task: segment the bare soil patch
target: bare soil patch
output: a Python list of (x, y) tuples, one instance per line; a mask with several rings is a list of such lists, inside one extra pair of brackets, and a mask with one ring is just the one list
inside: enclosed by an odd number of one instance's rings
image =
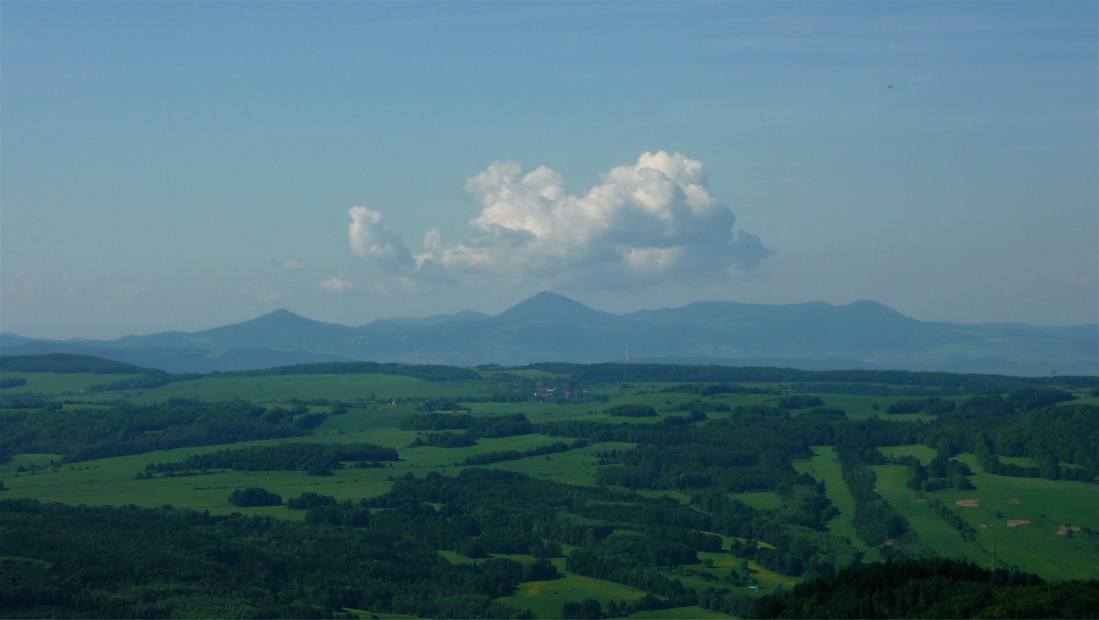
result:
[(917, 501), (920, 503), (927, 503), (929, 500), (926, 498), (919, 498)]
[(1031, 524), (1031, 520), (1006, 520), (1006, 526), (1014, 528), (1022, 525)]
[(989, 529), (993, 527), (992, 524), (988, 523), (981, 523), (980, 526), (983, 529)]
[(1082, 530), (1082, 528), (1078, 526), (1061, 525), (1056, 535), (1061, 536), (1067, 536), (1070, 530), (1073, 532), (1078, 532)]
[(896, 542), (895, 539), (886, 539), (884, 542), (879, 545), (878, 546), (879, 549), (888, 546), (894, 546)]
[(1015, 498), (1013, 498), (1009, 501), (1014, 504), (1020, 504), (1022, 503), (1019, 499)]
[(964, 500), (958, 500), (954, 503), (959, 506), (962, 507), (980, 507), (980, 499), (966, 499)]

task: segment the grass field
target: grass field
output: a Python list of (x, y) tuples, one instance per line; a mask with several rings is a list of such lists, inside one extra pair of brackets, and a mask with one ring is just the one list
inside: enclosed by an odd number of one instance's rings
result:
[(361, 618), (365, 619), (392, 620), (415, 620), (419, 617), (405, 614), (398, 614), (376, 613), (371, 611), (346, 608), (343, 609), (345, 611), (357, 614)]
[(498, 599), (502, 603), (520, 609), (531, 609), (537, 618), (559, 618), (564, 603), (572, 601), (580, 602), (589, 599), (597, 600), (605, 607), (609, 602), (634, 601), (645, 597), (645, 592), (622, 584), (600, 579), (572, 574), (565, 571), (565, 558), (556, 558), (551, 561), (564, 576), (556, 580), (528, 582), (521, 584), (514, 595)]
[[(313, 477), (301, 472), (244, 472), (228, 471), (196, 476), (135, 480), (133, 475), (144, 471), (147, 464), (179, 461), (192, 454), (204, 454), (230, 448), (277, 444), (285, 440), (268, 440), (225, 445), (185, 448), (64, 465), (54, 470), (18, 473), (18, 467), (47, 467), (59, 455), (21, 455), (5, 466), (0, 466), (0, 475), (9, 491), (3, 497), (25, 497), (48, 501), (95, 505), (134, 505), (152, 507), (169, 504), (179, 507), (208, 509), (215, 514), (234, 512), (274, 514), (300, 519), (303, 513), (276, 508), (239, 508), (228, 503), (227, 496), (233, 489), (258, 486), (278, 494), (286, 500), (307, 491), (353, 500), (385, 494), (392, 486), (389, 480), (409, 473), (420, 477), (434, 470), (446, 475), (456, 475), (466, 457), (489, 452), (509, 450), (523, 451), (560, 441), (556, 438), (535, 434), (480, 440), (476, 446), (449, 449), (427, 446), (408, 448), (418, 433), (397, 428), (402, 419), (415, 413), (390, 406), (377, 406), (366, 409), (350, 409), (347, 413), (327, 419), (312, 435), (284, 441), (315, 443), (372, 443), (397, 449), (401, 460), (384, 469), (336, 469), (333, 476)], [(480, 466), (525, 473), (532, 476), (574, 484), (594, 484), (596, 461), (593, 451), (631, 448), (634, 444), (611, 442), (565, 452)]]
[(1030, 457), (1016, 457), (998, 456), (999, 461), (1005, 464), (1011, 464), (1023, 467), (1032, 467), (1036, 468), (1040, 466), (1037, 460)]
[[(1099, 578), (1099, 536), (1078, 531), (1071, 537), (1058, 535), (1061, 526), (1066, 524), (1099, 531), (1099, 486), (1078, 482), (999, 476), (985, 473), (973, 454), (964, 454), (957, 457), (977, 473), (969, 478), (978, 489), (974, 491), (943, 490), (925, 495), (906, 488), (907, 470), (899, 466), (876, 466), (879, 493), (910, 520), (924, 544), (943, 556), (967, 559), (991, 566), (993, 545), (1001, 566), (1016, 565), (1023, 571), (1036, 573), (1048, 579), (1076, 579)], [(939, 499), (977, 531), (976, 543), (963, 543), (959, 534), (918, 499), (925, 496)], [(966, 507), (957, 505), (958, 500), (977, 500), (980, 506)]]
[[(482, 397), (494, 390), (489, 382), (429, 382), (409, 377), (371, 374), (209, 378), (124, 394), (83, 395), (79, 390), (134, 375), (3, 373), (27, 378), (29, 385), (4, 391), (69, 394), (69, 400), (112, 401), (124, 396), (136, 403), (162, 402), (170, 398), (191, 398), (210, 401), (241, 399), (273, 404), (294, 399), (368, 400), (374, 403), (327, 419), (312, 435), (298, 438), (178, 449), (52, 467), (59, 455), (39, 454), (21, 455), (0, 468), (4, 499), (23, 497), (74, 504), (159, 506), (167, 504), (224, 514), (236, 512), (299, 520), (306, 514), (283, 506), (244, 508), (229, 504), (228, 495), (235, 489), (258, 486), (290, 499), (308, 491), (353, 501), (389, 492), (393, 479), (409, 474), (419, 477), (433, 472), (456, 476), (465, 458), (494, 451), (534, 449), (563, 439), (535, 434), (480, 440), (476, 446), (449, 449), (427, 446), (408, 448), (419, 433), (399, 430), (400, 421), (418, 413), (414, 405), (396, 405), (393, 399)], [(1012, 565), (1050, 579), (1099, 577), (1099, 526), (1099, 485), (986, 475), (972, 455), (960, 455), (974, 472), (975, 491), (944, 490), (924, 495), (906, 487), (907, 469), (900, 466), (875, 466), (879, 493), (908, 519), (924, 545), (940, 555), (990, 565), (994, 546), (1001, 566)], [(189, 455), (282, 442), (373, 443), (397, 449), (401, 460), (379, 469), (340, 469), (331, 476), (309, 476), (302, 472), (257, 472), (219, 471), (204, 475), (134, 479), (149, 463), (177, 462)], [(660, 392), (671, 383), (608, 385), (596, 391), (611, 397), (610, 403), (468, 403), (473, 415), (525, 414), (534, 424), (575, 419), (594, 422), (642, 424), (658, 424), (679, 405), (698, 400), (731, 406), (777, 405), (781, 395), (727, 394), (712, 397)], [(529, 608), (539, 617), (557, 617), (564, 602), (593, 598), (603, 603), (641, 598), (645, 592), (617, 583), (566, 573), (560, 580), (526, 583), (502, 602), (521, 609)], [(523, 473), (538, 478), (579, 485), (594, 485), (599, 451), (631, 449), (635, 444), (609, 442), (578, 449), (479, 466)], [(854, 500), (843, 481), (833, 447), (813, 447), (815, 457), (794, 464), (796, 469), (826, 483), (826, 494), (840, 512), (827, 526), (828, 530), (851, 541), (867, 562), (880, 561), (879, 551), (866, 545), (853, 530)], [(729, 572), (746, 565), (761, 590), (733, 589), (754, 596), (793, 586), (798, 581), (725, 553), (698, 553), (702, 563), (685, 568), (699, 574), (665, 573), (699, 589), (727, 587)], [(890, 421), (930, 419), (920, 414), (886, 415), (886, 408), (903, 397), (823, 394), (824, 406), (843, 409), (853, 420), (877, 416)], [(976, 542), (964, 543), (959, 533), (919, 499), (936, 497), (978, 531)], [(721, 618), (726, 616), (695, 607), (637, 613), (636, 618)], [(642, 419), (611, 417), (603, 411), (620, 403), (651, 405), (660, 415)], [(757, 509), (781, 509), (783, 498), (773, 491), (729, 495)], [(887, 456), (914, 456), (926, 465), (937, 453), (925, 445), (881, 448)], [(688, 493), (649, 489), (640, 493), (649, 497), (669, 496), (687, 504)], [(1032, 458), (1001, 458), (1004, 463), (1033, 466)], [(453, 552), (440, 552), (451, 562), (473, 562)], [(1089, 529), (1058, 536), (1065, 524)], [(539, 371), (519, 371), (532, 378), (555, 380)], [(956, 500), (979, 500), (979, 507), (961, 507)], [(564, 558), (554, 562), (564, 574)], [(728, 415), (712, 411), (710, 419)]]
[(824, 482), (826, 495), (840, 512), (826, 526), (831, 533), (847, 538), (864, 555), (863, 561), (867, 562), (880, 561), (880, 556), (875, 548), (868, 546), (857, 534), (852, 523), (855, 510), (855, 501), (842, 478), (841, 468), (834, 450), (831, 446), (813, 446), (813, 451), (817, 454), (811, 460), (794, 463), (795, 469), (801, 473), (807, 473), (816, 479)]
[[(228, 503), (228, 496), (234, 489), (258, 486), (281, 495), (284, 501), (309, 491), (351, 500), (383, 494), (392, 486), (385, 478), (394, 475), (394, 469), (337, 469), (334, 476), (314, 477), (301, 472), (249, 472), (227, 471), (203, 475), (135, 480), (133, 475), (144, 470), (146, 463), (178, 461), (190, 454), (199, 454), (224, 449), (224, 445), (198, 448), (190, 448), (63, 465), (57, 468), (26, 473), (12, 473), (18, 462), (26, 462), (27, 456), (17, 457), (16, 461), (0, 470), (7, 490), (3, 495), (5, 499), (21, 497), (75, 504), (120, 506), (130, 504), (146, 507), (168, 505), (199, 510), (209, 509), (212, 514), (239, 512), (250, 514), (272, 514), (283, 518), (302, 519), (305, 513), (280, 507), (242, 508)], [(272, 442), (253, 442), (233, 446), (256, 445)]]
[[(620, 451), (634, 447), (634, 444), (619, 442), (607, 442), (591, 445), (585, 448), (549, 455), (532, 457), (483, 466), (527, 474), (533, 477), (548, 479), (569, 484), (588, 485), (595, 485), (596, 459), (592, 452), (616, 449)], [(545, 443), (552, 443), (557, 439), (536, 435)]]
[[(933, 417), (921, 414), (897, 414), (891, 415), (886, 413), (889, 406), (895, 402), (912, 399), (910, 397), (831, 394), (820, 394), (827, 407), (837, 408), (845, 410), (849, 419), (865, 419), (876, 416), (886, 420), (895, 421), (929, 420)], [(960, 399), (948, 397), (944, 400), (964, 400), (964, 396)]]
[[(707, 571), (717, 577), (725, 577), (741, 563), (745, 562), (754, 579), (762, 590), (772, 591), (778, 588), (790, 589), (800, 580), (777, 573), (761, 566), (753, 560), (743, 560), (728, 553), (697, 552), (700, 560), (710, 560), (713, 564), (713, 568), (709, 569), (702, 563), (690, 566), (693, 570), (702, 571)], [(711, 586), (721, 589), (717, 584), (698, 579), (696, 585), (703, 588)], [(734, 588), (738, 592), (746, 594), (755, 594), (760, 593), (748, 588)]]
[(979, 564), (990, 565), (991, 556), (986, 557), (984, 550), (979, 543), (968, 543), (964, 542), (959, 531), (955, 529), (933, 511), (926, 501), (920, 502), (921, 498), (931, 497), (940, 498), (939, 492), (927, 494), (919, 493), (907, 488), (908, 470), (905, 466), (887, 465), (873, 467), (876, 475), (879, 494), (893, 505), (909, 522), (918, 534), (920, 542), (940, 556), (968, 560)]
[(735, 618), (735, 616), (731, 616), (696, 606), (690, 606), (646, 611), (627, 616), (627, 618), (642, 619), (681, 619), (685, 618), (698, 619), (712, 619)]
[(412, 377), (377, 374), (353, 374), (349, 375), (303, 375), (236, 377), (219, 377), (177, 382), (160, 387), (123, 393), (113, 393), (94, 395), (81, 395), (82, 399), (116, 400), (122, 396), (135, 403), (163, 402), (171, 398), (183, 398), (213, 401), (241, 399), (253, 401), (286, 401), (294, 398), (304, 400), (323, 398), (339, 400), (359, 399), (385, 401), (404, 398), (428, 398), (474, 396), (488, 396), (491, 392), (491, 385), (485, 382), (431, 382)]
[(922, 465), (928, 465), (938, 454), (937, 450), (923, 445), (909, 445), (907, 446), (896, 446), (879, 448), (879, 451), (887, 457), (899, 457), (912, 456), (918, 459)]

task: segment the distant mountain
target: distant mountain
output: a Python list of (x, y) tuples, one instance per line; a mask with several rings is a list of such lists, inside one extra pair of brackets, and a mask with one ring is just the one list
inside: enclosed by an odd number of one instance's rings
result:
[(351, 358), (313, 353), (306, 351), (278, 351), (263, 349), (236, 349), (225, 351), (203, 349), (163, 347), (131, 347), (117, 348), (106, 346), (92, 346), (80, 343), (60, 341), (36, 340), (31, 342), (12, 347), (0, 346), (0, 355), (5, 359), (12, 356), (55, 354), (68, 354), (112, 360), (144, 368), (152, 368), (171, 373), (207, 372), (256, 369), (307, 363), (356, 361)]
[(6, 332), (1, 334), (0, 335), (0, 348), (12, 347), (30, 343), (37, 342), (37, 340), (21, 336), (11, 333)]
[(491, 320), (497, 326), (510, 326), (540, 324), (569, 325), (604, 325), (612, 323), (618, 319), (616, 315), (595, 310), (564, 296), (551, 292), (543, 291), (503, 312)]
[(465, 310), (454, 314), (443, 314), (420, 318), (397, 317), (385, 319), (379, 319), (368, 324), (363, 328), (382, 331), (412, 327), (427, 327), (456, 322), (485, 320), (489, 315), (469, 310)]
[(812, 369), (867, 368), (999, 373), (1016, 375), (1099, 374), (1099, 325), (1046, 328), (1014, 323), (975, 325), (919, 321), (871, 300), (836, 306), (820, 302), (786, 305), (698, 302), (676, 309), (648, 310), (619, 315), (596, 310), (558, 294), (544, 291), (493, 317), (470, 311), (422, 318), (387, 318), (359, 327), (317, 322), (282, 309), (249, 321), (191, 333), (171, 332), (106, 341), (63, 342), (26, 339), (13, 334), (0, 336), (0, 353), (6, 355), (61, 352), (91, 355), (174, 372), (252, 369), (311, 362), (355, 360), (469, 366), (488, 363), (514, 365), (545, 361), (592, 363), (613, 361), (784, 366)]
[(730, 302), (698, 302), (676, 310), (639, 311), (625, 316), (648, 324), (694, 328), (700, 327), (721, 332), (725, 336), (710, 344), (761, 354), (789, 351), (815, 352), (831, 354), (887, 349), (894, 350), (919, 350), (968, 338), (954, 333), (944, 324), (917, 321), (876, 302), (861, 301), (843, 306), (834, 306), (821, 302), (786, 305), (745, 304)]
[[(166, 332), (149, 336), (128, 336), (112, 342), (110, 346), (127, 347), (164, 347), (221, 350), (238, 349), (268, 349), (292, 351), (300, 350), (316, 352), (317, 345), (323, 343), (336, 343), (344, 339), (354, 339), (359, 336), (359, 331), (351, 327), (312, 320), (282, 309), (273, 312), (248, 321), (192, 333), (180, 332)], [(332, 344), (326, 344), (324, 352), (328, 353)]]

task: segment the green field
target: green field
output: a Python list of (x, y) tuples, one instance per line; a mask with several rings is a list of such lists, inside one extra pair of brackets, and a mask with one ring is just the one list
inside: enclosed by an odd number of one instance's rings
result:
[[(208, 475), (140, 480), (133, 479), (148, 463), (175, 462), (193, 454), (203, 454), (224, 450), (225, 446), (192, 447), (64, 465), (55, 470), (18, 473), (18, 467), (47, 466), (59, 455), (22, 455), (0, 469), (7, 491), (4, 497), (27, 497), (40, 500), (93, 505), (134, 505), (152, 507), (168, 504), (183, 508), (208, 509), (215, 514), (237, 511), (270, 513), (272, 509), (242, 509), (228, 504), (227, 495), (234, 489), (260, 485), (288, 500), (307, 491), (353, 500), (385, 494), (392, 485), (385, 479), (410, 473), (419, 477), (432, 470), (452, 476), (465, 466), (460, 464), (469, 456), (496, 451), (513, 450), (523, 451), (554, 443), (559, 439), (536, 434), (482, 439), (475, 446), (449, 449), (427, 446), (408, 448), (418, 433), (397, 429), (401, 420), (414, 412), (389, 406), (380, 406), (367, 409), (351, 409), (345, 414), (328, 418), (312, 435), (285, 441), (317, 443), (372, 443), (397, 449), (402, 460), (384, 469), (337, 469), (333, 476), (311, 477), (302, 472), (219, 472)], [(633, 443), (607, 442), (577, 450), (483, 465), (573, 484), (593, 484), (596, 466), (593, 451), (632, 448)], [(281, 443), (278, 439), (234, 444), (233, 448)], [(283, 509), (290, 518), (302, 518), (302, 513)]]
[[(174, 397), (207, 401), (218, 401), (240, 399), (252, 401), (286, 401), (292, 399), (306, 400), (320, 398), (340, 400), (364, 400), (390, 401), (394, 399), (476, 396), (485, 396), (491, 393), (490, 385), (480, 382), (433, 382), (412, 377), (376, 374), (341, 374), (337, 375), (287, 375), (240, 377), (218, 377), (176, 382), (161, 387), (124, 393), (128, 400), (137, 403), (163, 402)], [(90, 400), (117, 400), (121, 393), (112, 393), (82, 396)]]
[(855, 510), (855, 501), (842, 478), (840, 465), (836, 457), (834, 448), (830, 446), (813, 446), (813, 450), (816, 456), (808, 461), (796, 462), (795, 467), (799, 472), (811, 475), (816, 479), (824, 482), (827, 496), (840, 513), (827, 524), (828, 531), (850, 540), (853, 546), (864, 554), (863, 560), (868, 562), (881, 560), (877, 550), (867, 545), (856, 533), (852, 523)]
[(579, 602), (588, 599), (598, 600), (605, 608), (608, 602), (634, 601), (645, 597), (644, 591), (610, 581), (567, 573), (564, 568), (565, 558), (558, 558), (551, 561), (564, 576), (556, 580), (528, 582), (522, 584), (514, 595), (498, 599), (503, 603), (518, 609), (529, 609), (539, 618), (559, 618), (563, 604), (572, 601)]
[[(999, 564), (1046, 576), (1052, 579), (1076, 579), (1099, 578), (1099, 558), (1096, 537), (1083, 535), (1071, 537), (1056, 534), (1064, 524), (1099, 530), (1099, 486), (1078, 482), (1001, 476), (985, 474), (973, 454), (963, 454), (957, 458), (967, 463), (976, 474), (970, 478), (977, 488), (973, 491), (943, 490), (923, 495), (906, 487), (907, 468), (892, 465), (876, 466), (879, 493), (906, 517), (919, 534), (921, 542), (942, 556), (968, 560), (991, 566), (994, 544)], [(977, 531), (977, 540), (972, 543), (964, 543), (957, 532), (919, 500), (924, 497), (939, 499)], [(976, 500), (980, 506), (959, 506), (958, 501)]]
[(734, 618), (734, 616), (730, 616), (696, 606), (690, 606), (647, 611), (641, 612), (628, 616), (628, 618), (645, 619), (680, 619), (684, 618), (711, 619)]
[[(190, 447), (62, 465), (58, 454), (21, 454), (0, 468), (4, 499), (21, 498), (95, 506), (176, 506), (222, 515), (237, 513), (303, 521), (307, 512), (282, 506), (240, 507), (229, 503), (230, 492), (259, 486), (288, 500), (308, 491), (352, 502), (386, 495), (400, 478), (422, 478), (434, 472), (453, 477), (471, 466), (461, 464), (469, 457), (512, 450), (523, 452), (574, 438), (532, 434), (477, 439), (477, 445), (454, 448), (410, 445), (424, 433), (398, 428), (428, 398), (483, 398), (501, 389), (489, 381), (431, 382), (411, 377), (373, 374), (233, 377), (212, 377), (123, 393), (81, 394), (79, 390), (137, 375), (4, 373), (27, 378), (29, 385), (3, 392), (55, 394), (67, 401), (65, 412), (84, 407), (103, 407), (122, 398), (136, 404), (161, 403), (173, 398), (213, 401), (248, 400), (272, 408), (296, 400), (324, 399), (353, 401), (356, 406), (328, 419), (306, 436), (232, 444), (232, 448), (290, 443), (371, 443), (396, 449), (400, 459), (379, 468), (340, 468), (328, 476), (310, 476), (304, 471), (253, 471), (213, 470), (199, 474), (138, 478), (150, 463), (169, 463), (226, 449), (226, 445)], [(985, 474), (973, 454), (956, 456), (972, 468), (975, 491), (942, 490), (924, 494), (907, 488), (908, 468), (900, 465), (874, 465), (878, 493), (908, 520), (924, 548), (938, 555), (990, 565), (994, 548), (999, 564), (1055, 579), (1099, 578), (1099, 485)], [(533, 424), (569, 421), (640, 425), (685, 424), (679, 406), (696, 401), (730, 406), (778, 406), (782, 394), (726, 394), (707, 396), (663, 391), (673, 383), (630, 382), (594, 386), (589, 392), (610, 396), (610, 402), (463, 402), (474, 416), (524, 414)], [(698, 552), (699, 564), (655, 567), (662, 574), (700, 592), (711, 587), (757, 596), (791, 588), (800, 580), (729, 554), (730, 537), (724, 536), (724, 552)], [(501, 602), (543, 617), (558, 617), (565, 602), (595, 599), (603, 603), (640, 600), (646, 592), (620, 583), (565, 572), (565, 558), (553, 559), (563, 578), (523, 583)], [(477, 468), (519, 472), (537, 479), (581, 486), (595, 486), (601, 452), (625, 453), (639, 444), (603, 441), (571, 450), (486, 464)], [(840, 512), (823, 526), (833, 534), (849, 540), (866, 562), (881, 561), (882, 551), (867, 545), (854, 530), (855, 500), (844, 481), (833, 446), (813, 446), (813, 458), (793, 462), (794, 469), (824, 483), (825, 495)], [(886, 408), (905, 397), (823, 394), (824, 407), (844, 409), (851, 420), (932, 421), (923, 414), (886, 415)], [(733, 493), (726, 487), (710, 487), (755, 509), (753, 519), (775, 518), (797, 508), (787, 487), (775, 485), (764, 491)], [(704, 503), (690, 505), (699, 488), (683, 483), (689, 475), (664, 483), (621, 481), (640, 495), (701, 510)], [(625, 528), (605, 515), (596, 520), (575, 505), (555, 508), (560, 519), (583, 530), (601, 527)], [(976, 530), (976, 541), (969, 542), (929, 506), (929, 499), (939, 500)], [(694, 606), (635, 613), (634, 618), (728, 617)], [(913, 456), (926, 466), (938, 453), (924, 444), (879, 448), (887, 458)], [(620, 404), (650, 405), (659, 414), (653, 418), (612, 417), (604, 411)], [(579, 507), (644, 506), (642, 500), (604, 501), (606, 494)], [(1038, 462), (1028, 457), (1000, 457), (1002, 462), (1032, 468)], [(454, 564), (477, 562), (446, 549), (438, 553)], [(516, 372), (533, 380), (555, 381), (552, 375), (528, 369)], [(631, 437), (665, 437), (659, 427), (639, 429)], [(733, 570), (746, 574), (752, 587), (730, 585)], [(4, 412), (13, 420), (35, 415), (35, 409)], [(707, 412), (710, 420), (731, 416), (728, 412)], [(310, 412), (328, 413), (329, 406), (310, 405)], [(527, 564), (532, 556), (506, 556)], [(366, 618), (374, 612), (355, 610)]]
[(1029, 457), (1018, 457), (1002, 456), (1002, 455), (997, 458), (1002, 463), (1016, 465), (1022, 467), (1031, 467), (1036, 468), (1040, 466), (1036, 459)]
[[(820, 396), (824, 400), (825, 406), (846, 410), (849, 419), (865, 419), (876, 416), (889, 421), (931, 420), (932, 416), (921, 414), (887, 414), (888, 407), (897, 402), (905, 400), (911, 400), (911, 397), (832, 394), (825, 394)], [(963, 399), (948, 398), (943, 400), (965, 400)]]
[(923, 465), (927, 465), (936, 457), (938, 453), (935, 449), (926, 446), (916, 445), (884, 447), (878, 450), (887, 457), (895, 458), (899, 457), (912, 456), (919, 460)]

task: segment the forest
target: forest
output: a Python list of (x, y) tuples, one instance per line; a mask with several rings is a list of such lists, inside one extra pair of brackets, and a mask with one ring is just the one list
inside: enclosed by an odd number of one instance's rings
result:
[[(109, 391), (112, 373), (161, 380), (166, 376), (65, 358), (5, 365), (4, 379), (23, 379), (0, 396), (0, 528), (20, 535), (0, 537), (0, 615), (8, 617), (365, 617), (393, 614), (427, 618), (518, 617), (957, 617), (1099, 617), (1099, 523), (1090, 509), (1099, 475), (1099, 382), (1089, 377), (1028, 378), (877, 371), (828, 372), (712, 367), (547, 364), (469, 369), (323, 364), (252, 373), (221, 373)], [(221, 400), (205, 397), (232, 385), (281, 391), (324, 376), (331, 395)], [(569, 385), (581, 398), (553, 401), (537, 396), (534, 385)], [(1038, 539), (1050, 553), (1033, 555)]]

